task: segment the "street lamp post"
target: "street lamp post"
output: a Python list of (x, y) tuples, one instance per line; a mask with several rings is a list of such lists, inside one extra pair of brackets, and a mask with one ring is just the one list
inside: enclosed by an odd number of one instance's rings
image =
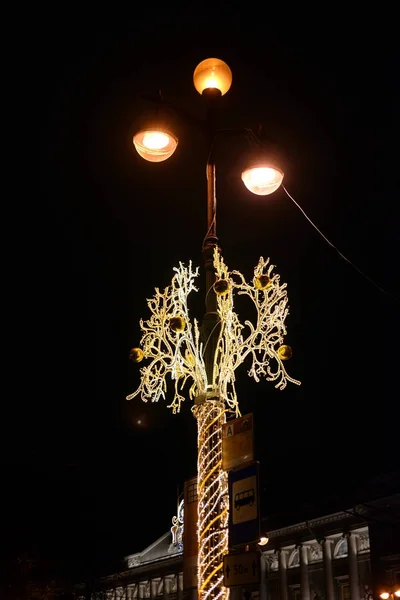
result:
[[(167, 393), (167, 375), (174, 381), (174, 398), (169, 406), (176, 414), (184, 400), (183, 389), (189, 383), (188, 397), (194, 401), (192, 411), (197, 420), (198, 438), (197, 480), (198, 492), (198, 578), (197, 583), (199, 600), (227, 598), (229, 591), (223, 585), (223, 557), (228, 551), (228, 475), (222, 468), (222, 428), (228, 413), (240, 416), (235, 387), (235, 369), (247, 359), (250, 364), (249, 375), (257, 381), (262, 377), (274, 382), (276, 388), (283, 389), (288, 381), (299, 384), (287, 374), (282, 362), (291, 357), (291, 348), (284, 344), (285, 320), (288, 313), (286, 284), (281, 284), (279, 275), (273, 273), (274, 266), (261, 257), (254, 270), (254, 276), (249, 283), (240, 272), (228, 270), (221, 255), (216, 231), (216, 171), (214, 151), (216, 137), (222, 133), (216, 126), (215, 109), (220, 97), (229, 90), (232, 79), (231, 71), (224, 61), (212, 58), (201, 62), (194, 71), (194, 86), (207, 102), (206, 134), (208, 139), (207, 180), (207, 232), (202, 247), (206, 282), (206, 311), (200, 327), (195, 319), (190, 319), (187, 303), (188, 294), (197, 290), (194, 284), (199, 270), (180, 263), (170, 284), (163, 292), (156, 288), (154, 297), (148, 301), (150, 319), (140, 322), (142, 333), (140, 346), (131, 350), (130, 357), (134, 362), (149, 361), (141, 370), (141, 381), (138, 389), (126, 399), (140, 395), (142, 400), (156, 402)], [(178, 141), (158, 114), (157, 119), (143, 126), (133, 137), (135, 148), (144, 159), (157, 162), (168, 159), (176, 149)], [(256, 163), (242, 173), (242, 180), (248, 189), (257, 195), (267, 195), (279, 188), (284, 174), (274, 161), (260, 152)], [(256, 306), (256, 321), (241, 323), (234, 309), (235, 295), (244, 295)]]

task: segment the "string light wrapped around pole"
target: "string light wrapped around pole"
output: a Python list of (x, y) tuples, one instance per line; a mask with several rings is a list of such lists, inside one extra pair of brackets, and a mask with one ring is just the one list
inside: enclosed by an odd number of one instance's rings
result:
[(218, 312), (217, 297), (214, 286), (216, 282), (214, 261), (216, 253), (220, 253), (216, 225), (217, 198), (216, 189), (216, 169), (214, 151), (216, 128), (216, 109), (220, 94), (214, 89), (206, 89), (203, 93), (207, 102), (207, 117), (209, 153), (206, 167), (207, 185), (207, 232), (202, 247), (206, 280), (206, 313), (203, 318), (201, 330), (207, 379), (207, 392), (196, 397), (193, 413), (197, 420), (198, 440), (197, 472), (198, 490), (198, 558), (197, 583), (199, 600), (228, 598), (229, 590), (223, 586), (223, 557), (229, 550), (228, 530), (229, 504), (227, 473), (222, 469), (222, 427), (226, 420), (225, 404), (220, 397), (220, 388), (213, 385), (216, 360), (216, 353), (221, 326), (220, 316)]

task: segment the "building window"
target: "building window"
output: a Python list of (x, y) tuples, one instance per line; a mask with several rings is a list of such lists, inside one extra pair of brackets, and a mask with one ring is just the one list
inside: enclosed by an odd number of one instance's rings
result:
[(342, 583), (340, 586), (340, 600), (351, 600), (350, 585), (349, 583)]
[(301, 592), (300, 585), (292, 585), (294, 586), (290, 586), (290, 600), (301, 600)]
[(347, 556), (348, 552), (348, 543), (346, 538), (345, 538), (338, 542), (336, 546), (334, 553), (334, 557), (337, 558)]
[(338, 586), (338, 592), (337, 596), (339, 600), (351, 600), (350, 584), (349, 579), (347, 575), (343, 576), (336, 577), (336, 581)]
[(294, 550), (289, 559), (288, 569), (289, 568), (293, 568), (299, 566), (299, 554), (298, 550)]

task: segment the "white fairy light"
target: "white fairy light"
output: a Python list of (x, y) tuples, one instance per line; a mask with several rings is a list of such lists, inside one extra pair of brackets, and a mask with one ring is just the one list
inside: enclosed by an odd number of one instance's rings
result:
[[(143, 350), (144, 357), (150, 359), (150, 363), (141, 369), (141, 384), (135, 392), (126, 398), (130, 400), (139, 394), (144, 402), (150, 401), (157, 402), (160, 397), (164, 398), (167, 390), (167, 377), (169, 374), (174, 382), (175, 393), (173, 400), (169, 406), (174, 414), (180, 411), (181, 403), (185, 399), (181, 392), (190, 379), (192, 383), (189, 392), (189, 398), (193, 399), (198, 394), (198, 390), (205, 390), (207, 377), (202, 352), (202, 346), (199, 341), (199, 329), (197, 321), (190, 322), (187, 300), (188, 295), (193, 291), (198, 291), (194, 284), (194, 279), (199, 275), (199, 269), (193, 270), (191, 262), (187, 268), (181, 262), (178, 268), (174, 268), (175, 274), (170, 285), (161, 293), (157, 287), (153, 298), (147, 300), (148, 306), (152, 314), (147, 321), (140, 320), (140, 326), (143, 332), (140, 344)], [(182, 332), (174, 332), (170, 326), (171, 319), (182, 316), (186, 325)]]
[[(139, 321), (143, 333), (140, 344), (145, 358), (150, 359), (150, 363), (141, 369), (141, 383), (135, 392), (127, 397), (128, 401), (140, 394), (143, 401), (157, 402), (161, 397), (165, 398), (167, 390), (167, 374), (174, 382), (175, 394), (172, 402), (168, 405), (174, 413), (178, 413), (185, 398), (181, 392), (187, 383), (191, 382), (188, 394), (193, 399), (206, 393), (208, 384), (225, 403), (227, 409), (240, 416), (235, 387), (235, 369), (248, 358), (251, 364), (248, 374), (258, 382), (262, 376), (273, 382), (278, 389), (284, 389), (288, 381), (300, 385), (298, 381), (288, 375), (278, 352), (286, 334), (285, 320), (288, 314), (286, 284), (280, 284), (280, 276), (273, 273), (274, 265), (269, 265), (269, 260), (261, 257), (254, 271), (254, 280), (249, 284), (240, 272), (228, 270), (219, 252), (215, 249), (214, 264), (217, 278), (226, 280), (229, 289), (225, 295), (217, 295), (218, 313), (221, 324), (214, 364), (213, 381), (208, 383), (203, 356), (203, 346), (199, 340), (199, 325), (195, 318), (191, 324), (187, 302), (188, 295), (193, 291), (198, 291), (193, 282), (199, 273), (199, 269), (193, 270), (191, 262), (187, 268), (181, 262), (170, 284), (162, 293), (156, 288), (154, 298), (147, 300), (152, 316), (146, 321)], [(243, 325), (234, 309), (234, 294), (247, 296), (256, 308), (257, 316), (255, 325), (247, 319)], [(171, 319), (178, 316), (184, 318), (185, 326), (182, 332), (172, 331), (170, 325)], [(258, 289), (254, 281), (262, 276), (269, 277), (269, 286), (265, 289)]]
[(178, 505), (177, 514), (172, 519), (172, 526), (170, 529), (172, 536), (172, 544), (177, 547), (180, 552), (183, 548), (183, 539), (184, 517), (184, 500), (182, 499)]
[[(214, 249), (214, 267), (217, 280), (215, 285), (219, 323), (213, 367), (212, 381), (208, 381), (204, 359), (205, 347), (200, 341), (200, 328), (195, 318), (191, 323), (187, 301), (190, 292), (198, 290), (193, 283), (200, 269), (193, 270), (191, 262), (187, 268), (180, 262), (169, 286), (161, 293), (157, 287), (153, 298), (147, 301), (152, 316), (146, 321), (140, 320), (142, 332), (139, 354), (150, 362), (140, 370), (141, 380), (138, 390), (126, 397), (129, 400), (140, 394), (143, 401), (155, 402), (166, 396), (168, 374), (174, 383), (174, 398), (168, 406), (175, 413), (179, 412), (184, 398), (184, 388), (188, 387), (188, 398), (194, 401), (193, 411), (198, 423), (198, 600), (228, 600), (229, 590), (223, 586), (223, 557), (228, 551), (228, 485), (227, 474), (222, 468), (222, 428), (227, 412), (240, 416), (235, 384), (235, 371), (245, 360), (251, 364), (248, 373), (257, 383), (261, 377), (275, 383), (276, 388), (283, 390), (289, 382), (299, 385), (298, 381), (288, 375), (282, 361), (289, 356), (290, 348), (283, 345), (286, 332), (285, 320), (288, 314), (288, 298), (285, 284), (280, 284), (280, 276), (273, 273), (274, 266), (261, 257), (254, 270), (254, 278), (248, 283), (240, 272), (228, 270), (219, 251)], [(235, 295), (247, 297), (256, 309), (255, 323), (248, 320), (242, 323), (234, 309)]]
[[(280, 276), (273, 273), (274, 265), (269, 265), (269, 259), (260, 258), (258, 264), (255, 268), (253, 282), (247, 283), (241, 272), (235, 271), (229, 272), (220, 254), (215, 250), (214, 265), (217, 277), (226, 281), (228, 285), (228, 292), (223, 295), (217, 295), (218, 309), (221, 325), (215, 358), (212, 387), (220, 390), (220, 395), (225, 401), (230, 409), (239, 414), (234, 375), (236, 368), (248, 358), (252, 361), (248, 374), (258, 382), (262, 376), (268, 381), (276, 382), (275, 387), (283, 391), (288, 381), (298, 385), (301, 383), (288, 375), (277, 349), (282, 346), (286, 332), (285, 320), (288, 314), (287, 284), (280, 284)], [(256, 308), (257, 316), (255, 325), (247, 319), (243, 325), (234, 309), (234, 294), (247, 296)], [(266, 289), (258, 289), (255, 282), (262, 277), (267, 277), (269, 282)]]
[(222, 426), (226, 419), (224, 404), (217, 398), (212, 398), (210, 393), (209, 398), (195, 405), (193, 411), (198, 423), (198, 572), (198, 599), (203, 600), (222, 597), (227, 600), (229, 592), (227, 588), (223, 587), (223, 557), (228, 551), (228, 480), (227, 473), (222, 470)]

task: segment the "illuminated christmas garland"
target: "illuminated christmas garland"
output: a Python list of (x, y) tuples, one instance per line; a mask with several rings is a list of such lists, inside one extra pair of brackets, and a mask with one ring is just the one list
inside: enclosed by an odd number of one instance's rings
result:
[(178, 552), (183, 550), (183, 539), (184, 517), (184, 500), (182, 499), (179, 504), (177, 511), (177, 515), (172, 518), (172, 527), (170, 528), (172, 536), (172, 545), (177, 547)]
[(217, 599), (227, 600), (230, 591), (223, 586), (223, 557), (228, 551), (228, 482), (227, 473), (222, 470), (222, 426), (225, 421), (225, 408), (223, 403), (209, 393), (209, 397), (193, 407), (193, 412), (198, 422), (198, 572), (198, 600)]
[[(288, 314), (286, 284), (281, 284), (279, 275), (273, 273), (274, 266), (262, 257), (255, 268), (253, 280), (249, 284), (239, 271), (230, 272), (216, 248), (214, 255), (214, 266), (217, 279), (213, 287), (217, 297), (218, 329), (213, 367), (212, 381), (208, 381), (204, 358), (207, 343), (200, 342), (200, 329), (197, 320), (190, 321), (187, 300), (189, 293), (197, 290), (193, 282), (198, 275), (198, 269), (193, 270), (191, 262), (187, 268), (181, 262), (169, 286), (162, 293), (156, 288), (154, 298), (147, 300), (151, 315), (147, 321), (140, 320), (142, 332), (141, 347), (130, 350), (133, 362), (139, 362), (145, 358), (150, 360), (149, 364), (141, 369), (141, 382), (137, 390), (126, 398), (129, 400), (140, 394), (143, 401), (157, 402), (166, 395), (168, 374), (174, 383), (174, 397), (169, 406), (175, 414), (179, 412), (184, 399), (183, 390), (189, 382), (189, 398), (195, 401), (193, 411), (198, 423), (198, 591), (200, 600), (227, 600), (229, 592), (223, 585), (223, 557), (228, 551), (228, 486), (227, 473), (222, 470), (222, 427), (228, 411), (240, 417), (235, 385), (235, 369), (247, 359), (250, 363), (248, 374), (258, 382), (261, 377), (275, 383), (276, 388), (283, 390), (289, 382), (301, 384), (288, 375), (283, 364), (291, 355), (291, 348), (283, 343), (286, 333), (285, 320)], [(248, 297), (256, 310), (255, 324), (248, 320), (242, 323), (234, 309), (235, 294)]]
[(194, 284), (194, 280), (198, 275), (199, 268), (193, 271), (191, 261), (186, 268), (181, 262), (178, 268), (174, 268), (175, 274), (171, 282), (171, 286), (166, 287), (162, 294), (156, 287), (154, 298), (146, 300), (152, 315), (147, 321), (140, 320), (140, 326), (143, 332), (141, 340), (141, 348), (133, 349), (130, 354), (135, 353), (137, 363), (144, 357), (150, 359), (150, 363), (141, 369), (141, 383), (137, 391), (126, 397), (130, 400), (140, 393), (144, 402), (150, 401), (157, 402), (160, 397), (164, 398), (167, 390), (167, 375), (169, 374), (174, 382), (175, 391), (173, 401), (168, 405), (172, 410), (174, 414), (180, 411), (181, 402), (185, 399), (181, 392), (190, 379), (192, 384), (189, 390), (189, 398), (193, 400), (200, 390), (206, 390), (207, 379), (202, 352), (202, 348), (199, 341), (199, 327), (195, 318), (192, 325), (190, 321), (187, 300), (189, 294), (193, 291), (198, 291)]
[[(272, 273), (274, 267), (261, 257), (255, 269), (252, 283), (247, 283), (240, 272), (228, 270), (219, 252), (215, 249), (214, 264), (217, 277), (215, 288), (217, 295), (218, 313), (221, 324), (214, 363), (213, 382), (208, 382), (203, 356), (204, 348), (199, 339), (199, 326), (196, 320), (190, 321), (187, 299), (191, 291), (198, 291), (193, 282), (198, 275), (198, 268), (194, 271), (190, 262), (187, 268), (181, 262), (169, 286), (162, 293), (156, 288), (154, 298), (147, 300), (152, 316), (146, 321), (139, 321), (142, 330), (141, 347), (133, 349), (131, 355), (137, 363), (143, 358), (150, 359), (150, 363), (141, 369), (141, 384), (135, 392), (126, 397), (129, 400), (140, 394), (143, 401), (157, 402), (161, 397), (165, 398), (167, 390), (167, 374), (174, 382), (174, 398), (169, 406), (175, 413), (179, 412), (184, 398), (182, 392), (187, 383), (191, 381), (188, 398), (192, 399), (206, 393), (208, 384), (236, 415), (240, 415), (235, 387), (235, 369), (247, 359), (251, 361), (249, 374), (258, 382), (262, 376), (273, 382), (278, 389), (284, 389), (289, 381), (296, 384), (301, 383), (287, 375), (283, 362), (291, 356), (291, 349), (283, 344), (286, 333), (285, 320), (288, 313), (286, 284), (280, 284), (280, 276)], [(257, 319), (255, 324), (248, 320), (242, 325), (234, 309), (234, 297), (236, 293), (247, 296), (256, 308)]]
[[(219, 338), (214, 364), (212, 387), (218, 389), (230, 409), (239, 415), (234, 373), (237, 367), (249, 357), (252, 363), (248, 374), (258, 382), (262, 376), (269, 381), (276, 382), (275, 387), (283, 391), (288, 381), (300, 386), (300, 382), (292, 378), (287, 373), (282, 361), (291, 357), (291, 348), (283, 344), (286, 333), (285, 320), (288, 314), (286, 284), (280, 284), (280, 276), (273, 273), (274, 265), (269, 265), (269, 259), (260, 258), (251, 283), (247, 283), (243, 275), (237, 271), (229, 272), (220, 254), (215, 250), (214, 262), (217, 278), (216, 284), (223, 292), (217, 293), (218, 311), (221, 323)], [(234, 309), (234, 297), (236, 293), (248, 297), (256, 308), (257, 316), (255, 325), (247, 319), (243, 325)]]

